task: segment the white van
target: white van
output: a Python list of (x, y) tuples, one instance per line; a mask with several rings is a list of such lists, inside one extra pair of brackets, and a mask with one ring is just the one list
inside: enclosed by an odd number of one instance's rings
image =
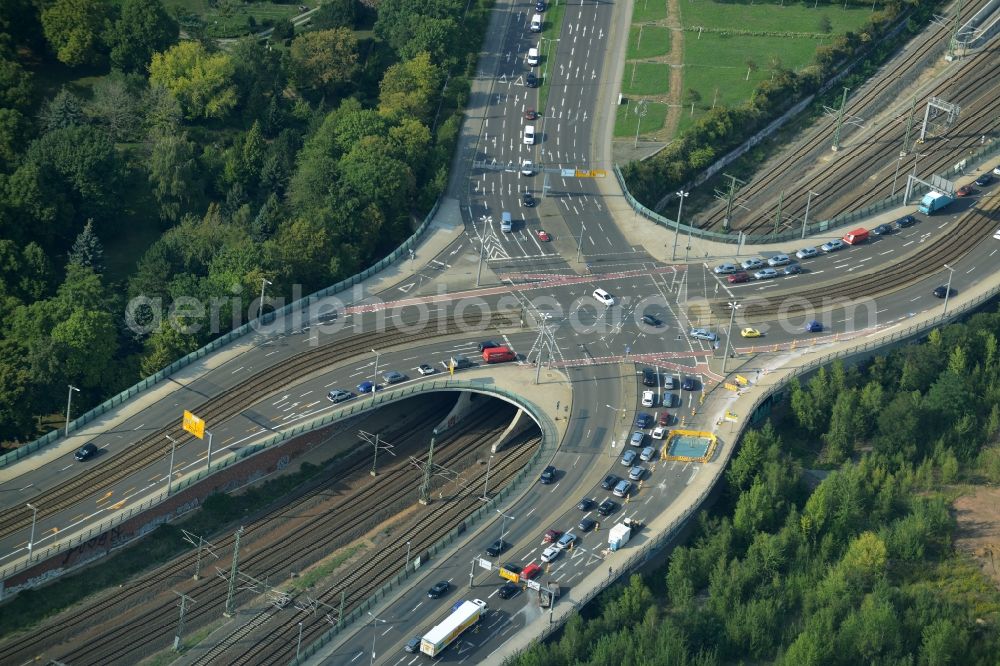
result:
[(527, 145), (533, 145), (535, 141), (535, 129), (533, 125), (528, 125), (524, 127), (523, 138), (523, 143)]
[(507, 233), (512, 232), (512, 217), (510, 212), (504, 211), (503, 210), (501, 218), (501, 231)]
[(533, 47), (528, 49), (527, 56), (527, 64), (530, 66), (537, 66), (539, 63), (539, 53), (538, 48)]
[(530, 32), (538, 33), (542, 31), (542, 15), (538, 13), (535, 13), (531, 20), (530, 27)]

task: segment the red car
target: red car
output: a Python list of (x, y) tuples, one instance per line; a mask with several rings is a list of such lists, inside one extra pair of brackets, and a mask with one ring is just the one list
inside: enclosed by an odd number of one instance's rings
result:
[(741, 283), (748, 282), (750, 279), (749, 273), (742, 271), (729, 275), (726, 280), (731, 284)]
[(547, 242), (551, 240), (550, 235), (546, 231), (542, 230), (537, 230), (537, 236), (540, 241)]
[(958, 197), (963, 197), (972, 195), (976, 193), (976, 189), (970, 185), (968, 185), (959, 188), (956, 193)]
[(562, 535), (562, 532), (554, 529), (550, 529), (545, 532), (543, 539), (543, 543), (549, 543), (557, 541)]
[(542, 570), (540, 566), (532, 562), (526, 566), (525, 566), (520, 575), (521, 579), (530, 580), (539, 574)]
[(670, 425), (671, 418), (669, 412), (664, 411), (659, 414), (658, 420), (658, 425), (666, 427)]
[(526, 120), (535, 120), (538, 118), (538, 114), (535, 109), (529, 108), (524, 112), (524, 116)]

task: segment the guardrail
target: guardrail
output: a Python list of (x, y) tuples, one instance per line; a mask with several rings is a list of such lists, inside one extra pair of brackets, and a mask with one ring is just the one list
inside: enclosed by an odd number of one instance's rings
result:
[[(670, 229), (677, 233), (688, 234), (693, 237), (728, 244), (755, 244), (778, 243), (802, 238), (802, 227), (780, 233), (745, 235), (704, 230), (685, 224), (680, 224), (653, 211), (636, 200), (629, 191), (619, 167), (616, 163), (613, 170), (626, 200), (636, 213), (662, 227)], [(906, 204), (903, 200), (904, 192), (899, 193), (854, 211), (842, 213), (830, 219), (808, 224), (806, 228), (806, 236), (821, 233), (834, 228), (868, 218), (875, 214)], [(1000, 141), (993, 140), (939, 175), (945, 178), (980, 165), (1000, 152)], [(913, 193), (920, 193), (928, 189), (923, 185), (913, 188)]]
[(344, 291), (376, 274), (409, 253), (426, 231), (439, 207), (440, 198), (413, 234), (391, 253), (368, 268), (348, 278), (284, 306), (278, 310), (264, 314), (259, 320), (255, 319), (219, 337), (109, 399), (71, 421), (66, 429), (60, 428), (50, 432), (43, 436), (0, 457), (0, 468), (22, 459), (58, 440), (69, 432), (77, 430), (84, 425), (139, 394), (151, 388), (179, 370), (246, 335), (257, 331), (262, 324), (270, 323), (280, 316), (285, 316), (297, 310), (302, 311), (321, 299)]
[[(542, 443), (529, 461), (507, 485), (438, 541), (425, 551), (430, 558), (450, 546), (477, 524), (487, 518), (493, 516), (497, 506), (515, 492), (529, 476), (533, 477), (547, 455), (553, 452), (558, 441), (558, 433), (555, 425), (540, 408), (509, 391), (493, 387), (488, 393), (501, 397), (505, 397), (518, 404), (531, 414), (542, 431)], [(300, 656), (292, 660), (290, 664), (299, 666), (360, 619), (364, 618), (365, 614), (413, 575), (423, 575), (423, 569), (403, 569), (370, 596), (362, 601), (340, 621), (320, 637), (301, 650)], [(472, 384), (464, 388), (475, 390), (483, 385)]]
[[(170, 496), (203, 480), (207, 477), (240, 462), (260, 452), (312, 431), (335, 423), (366, 411), (429, 391), (454, 390), (471, 390), (507, 399), (526, 409), (540, 425), (545, 436), (551, 439), (556, 438), (555, 426), (539, 408), (509, 391), (481, 382), (457, 379), (439, 379), (376, 394), (372, 397), (356, 402), (336, 412), (304, 423), (271, 436), (265, 440), (241, 449), (233, 455), (213, 463), (211, 470), (203, 469), (172, 483)], [(59, 544), (43, 548), (35, 548), (30, 558), (0, 569), (0, 581), (58, 554), (79, 546), (138, 515), (167, 499), (168, 493), (164, 490), (121, 513)]]
[[(669, 543), (714, 490), (736, 448), (735, 444), (739, 439), (748, 425), (755, 420), (758, 410), (775, 395), (783, 391), (790, 380), (813, 371), (835, 360), (863, 353), (919, 335), (937, 326), (948, 323), (961, 317), (1000, 295), (1000, 286), (946, 314), (939, 316), (893, 333), (876, 341), (861, 344), (822, 356), (794, 369), (785, 375), (783, 383), (773, 385), (756, 397), (749, 409), (740, 411), (745, 414), (738, 430), (726, 447), (717, 473), (710, 483), (687, 508), (660, 533), (642, 545), (620, 565), (610, 567), (607, 579), (587, 592), (579, 601), (574, 600), (572, 610), (579, 610), (621, 576), (630, 572), (648, 560)], [(527, 650), (534, 643), (544, 641), (566, 621), (571, 613), (567, 612), (558, 617), (550, 617), (550, 622), (536, 639), (519, 651)], [(712, 390), (721, 390), (718, 385)]]

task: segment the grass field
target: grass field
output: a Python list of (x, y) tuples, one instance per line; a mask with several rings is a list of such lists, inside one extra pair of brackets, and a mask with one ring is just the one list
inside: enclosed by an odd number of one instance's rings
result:
[(631, 25), (626, 59), (643, 59), (666, 55), (670, 49), (670, 29), (656, 26), (641, 26)]
[[(240, 3), (233, 0), (221, 0), (213, 8), (207, 0), (164, 0), (164, 6), (173, 16), (175, 8), (181, 9), (183, 13), (196, 15), (204, 21), (206, 33), (213, 37), (237, 37), (266, 28), (265, 22), (272, 23), (279, 19), (299, 15), (298, 4), (279, 4), (268, 2), (258, 2)], [(248, 20), (252, 17), (256, 25), (251, 26)], [(304, 5), (314, 6), (312, 2), (305, 2)]]
[(634, 0), (633, 14), (632, 19), (633, 24), (637, 24), (661, 20), (667, 18), (666, 0)]
[(783, 7), (777, 3), (756, 3), (750, 4), (714, 2), (710, 0), (680, 0), (681, 17), (684, 27), (702, 26), (707, 28), (734, 29), (753, 31), (821, 32), (820, 22), (823, 17), (829, 18), (833, 34), (854, 30), (865, 22), (871, 14), (870, 8), (849, 8), (845, 10), (842, 5), (822, 5), (813, 10), (812, 4), (807, 5), (786, 3)]
[(622, 84), (622, 93), (626, 95), (662, 95), (667, 93), (669, 88), (669, 65), (660, 63), (631, 62), (626, 64)]
[[(639, 123), (639, 129), (640, 135), (656, 132), (663, 127), (667, 112), (667, 104), (651, 102), (646, 104), (646, 115), (642, 117)], [(616, 117), (614, 133), (615, 137), (635, 137), (637, 117), (634, 111), (634, 104), (623, 104), (616, 107)]]

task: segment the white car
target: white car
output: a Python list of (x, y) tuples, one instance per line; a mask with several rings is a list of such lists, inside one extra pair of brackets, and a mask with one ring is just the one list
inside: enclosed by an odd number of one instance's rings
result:
[(541, 561), (547, 563), (551, 562), (558, 558), (562, 551), (562, 550), (554, 546), (550, 546), (543, 551), (540, 557)]
[(745, 260), (741, 264), (743, 270), (748, 270), (757, 269), (761, 268), (765, 266), (765, 261), (761, 258), (756, 257)]
[(647, 390), (642, 393), (641, 405), (645, 407), (653, 407), (655, 404), (655, 396), (654, 392), (650, 390)]
[(593, 294), (592, 294), (594, 298), (603, 304), (610, 307), (614, 305), (615, 301), (612, 295), (606, 291), (600, 288), (594, 290)]
[(819, 251), (814, 247), (808, 247), (800, 249), (796, 253), (796, 257), (800, 259), (811, 258), (819, 255)]
[(791, 259), (787, 255), (783, 254), (778, 254), (768, 259), (767, 262), (768, 266), (773, 267), (783, 266), (791, 263)]
[(775, 278), (779, 275), (776, 270), (772, 268), (766, 268), (755, 272), (753, 277), (757, 280), (761, 280)]
[(651, 436), (654, 439), (660, 440), (664, 439), (666, 432), (666, 428), (662, 426), (658, 426), (652, 431)]
[(533, 145), (535, 142), (535, 129), (533, 125), (525, 125), (523, 132), (523, 143), (527, 145)]
[(524, 176), (530, 176), (534, 175), (534, 164), (530, 161), (524, 161), (521, 166), (520, 174)]
[(993, 174), (996, 175), (1000, 176), (1000, 165), (997, 165), (992, 171)]
[(527, 52), (527, 57), (526, 59), (529, 66), (537, 66), (539, 63), (539, 50), (535, 47), (530, 47)]
[(994, 239), (1000, 240), (1000, 229), (998, 229), (995, 233), (993, 237), (994, 237)]
[(690, 330), (689, 335), (694, 338), (712, 342), (716, 341), (717, 337), (715, 333), (703, 328), (695, 328)]
[(729, 263), (725, 263), (717, 266), (713, 269), (714, 273), (718, 275), (727, 275), (732, 274), (738, 272), (739, 268), (735, 264)]

